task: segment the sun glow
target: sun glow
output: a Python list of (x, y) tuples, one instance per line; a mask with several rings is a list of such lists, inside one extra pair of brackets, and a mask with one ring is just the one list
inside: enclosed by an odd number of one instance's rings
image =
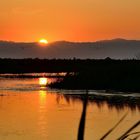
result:
[(48, 79), (43, 77), (44, 78), (39, 78), (39, 84), (40, 86), (44, 86), (48, 84)]
[(41, 44), (48, 44), (48, 41), (45, 39), (40, 39), (39, 42)]

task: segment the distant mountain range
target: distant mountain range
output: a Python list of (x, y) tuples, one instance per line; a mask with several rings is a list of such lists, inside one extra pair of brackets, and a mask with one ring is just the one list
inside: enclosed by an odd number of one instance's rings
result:
[(74, 42), (60, 41), (49, 43), (46, 45), (39, 45), (41, 44), (35, 42), (31, 43), (20, 43), (4, 41), (0, 41), (0, 58), (46, 58), (50, 59), (55, 58), (75, 58), (88, 59), (86, 58), (95, 59), (103, 59), (109, 57), (113, 59), (134, 59), (132, 58), (140, 59), (140, 40), (132, 40), (118, 39), (114, 39), (112, 40), (106, 40), (94, 42)]

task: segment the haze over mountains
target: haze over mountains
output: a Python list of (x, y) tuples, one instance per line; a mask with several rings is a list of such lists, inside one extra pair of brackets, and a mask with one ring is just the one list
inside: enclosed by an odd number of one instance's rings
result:
[(79, 43), (63, 41), (59, 41), (47, 44), (48, 45), (41, 45), (38, 43), (32, 42), (34, 43), (18, 43), (14, 42), (0, 41), (0, 58), (46, 58), (50, 59), (55, 58), (63, 58), (61, 59), (68, 58), (74, 58), (88, 59), (86, 58), (95, 59), (103, 59), (107, 57), (109, 57), (113, 59), (127, 59), (140, 58), (140, 40), (132, 40), (118, 39), (115, 39), (111, 40), (106, 40), (94, 42), (83, 42)]

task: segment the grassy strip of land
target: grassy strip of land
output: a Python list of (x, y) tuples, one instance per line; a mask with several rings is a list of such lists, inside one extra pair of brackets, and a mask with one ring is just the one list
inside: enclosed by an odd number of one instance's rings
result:
[(67, 89), (89, 89), (100, 90), (113, 91), (132, 92), (140, 92), (140, 71), (136, 71), (138, 70), (134, 68), (130, 69), (124, 68), (125, 69), (110, 67), (106, 67), (105, 69), (102, 65), (102, 68), (94, 67), (96, 68), (92, 69), (82, 70), (76, 73), (69, 73), (62, 79), (64, 80), (59, 80), (56, 82), (50, 85), (50, 87), (54, 88)]
[(52, 72), (50, 73), (57, 72), (67, 72), (67, 75), (62, 79), (64, 80), (59, 80), (55, 83), (54, 83), (49, 86), (54, 88), (73, 89), (85, 89), (104, 90), (108, 91), (113, 90), (113, 91), (134, 92), (140, 92), (140, 60), (113, 60), (109, 58), (102, 60), (92, 60), (88, 59), (84, 60), (76, 59), (68, 59), (70, 60), (62, 59), (54, 59), (50, 60), (46, 59), (0, 59), (0, 73), (31, 73)]

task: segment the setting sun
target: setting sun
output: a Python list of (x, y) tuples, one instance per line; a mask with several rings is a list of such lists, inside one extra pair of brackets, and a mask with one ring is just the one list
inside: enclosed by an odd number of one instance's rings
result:
[(41, 39), (40, 38), (39, 43), (43, 44), (47, 44), (49, 42), (45, 39)]

